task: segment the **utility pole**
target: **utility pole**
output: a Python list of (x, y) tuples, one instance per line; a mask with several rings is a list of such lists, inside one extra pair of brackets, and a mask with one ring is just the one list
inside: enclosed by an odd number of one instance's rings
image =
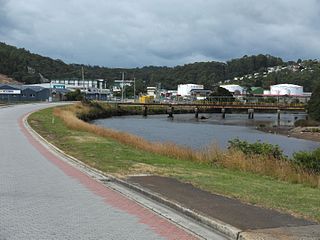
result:
[(135, 103), (136, 95), (136, 91), (135, 80), (135, 76), (134, 79), (134, 101)]
[(122, 72), (122, 96), (121, 101), (124, 102), (124, 72)]
[(156, 93), (156, 97), (160, 102), (160, 98), (161, 94), (160, 96), (161, 86), (161, 82), (159, 82), (157, 88)]
[(82, 85), (83, 89), (85, 89), (84, 78), (84, 68), (82, 67), (81, 71), (82, 69)]

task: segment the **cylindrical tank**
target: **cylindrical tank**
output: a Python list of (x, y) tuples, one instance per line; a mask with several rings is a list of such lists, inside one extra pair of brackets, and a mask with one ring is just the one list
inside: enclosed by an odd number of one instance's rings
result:
[(270, 89), (271, 95), (303, 95), (303, 87), (298, 85), (288, 84), (277, 84), (279, 85), (274, 85), (270, 86)]

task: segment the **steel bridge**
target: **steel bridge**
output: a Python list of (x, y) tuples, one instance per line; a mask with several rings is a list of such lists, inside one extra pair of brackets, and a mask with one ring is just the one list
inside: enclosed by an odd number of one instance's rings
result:
[(174, 113), (177, 108), (189, 108), (190, 112), (194, 112), (195, 118), (199, 118), (199, 112), (210, 109), (219, 109), (221, 112), (223, 120), (226, 116), (227, 110), (247, 110), (249, 119), (254, 119), (254, 114), (256, 110), (260, 112), (267, 111), (276, 111), (277, 115), (278, 121), (280, 121), (282, 111), (287, 111), (306, 112), (306, 104), (288, 103), (270, 103), (252, 102), (248, 103), (238, 102), (217, 102), (197, 101), (195, 102), (183, 103), (179, 102), (175, 103), (131, 103), (126, 102), (116, 103), (119, 108), (121, 105), (126, 106), (141, 106), (142, 110), (142, 115), (147, 117), (148, 113), (148, 109), (151, 107), (157, 107), (166, 108), (166, 112), (169, 116), (167, 117), (173, 118)]
[(129, 106), (137, 106), (146, 107), (150, 106), (159, 107), (188, 107), (201, 108), (224, 109), (243, 109), (266, 110), (274, 110), (289, 111), (293, 111), (306, 112), (306, 104), (288, 103), (252, 103), (230, 102), (201, 102), (197, 101), (199, 102), (183, 103), (179, 102), (175, 103), (141, 103), (123, 102), (117, 103), (118, 105)]

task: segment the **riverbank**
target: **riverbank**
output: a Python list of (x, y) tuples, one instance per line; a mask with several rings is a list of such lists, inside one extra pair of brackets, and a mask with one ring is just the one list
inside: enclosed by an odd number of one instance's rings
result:
[[(228, 155), (216, 149), (211, 149), (215, 154), (216, 159), (209, 159), (200, 161), (196, 159), (191, 160), (188, 152), (181, 152), (185, 157), (175, 158), (167, 156), (176, 148), (167, 149), (167, 155), (154, 153), (129, 144), (124, 144), (119, 140), (90, 131), (78, 128), (85, 122), (77, 122), (72, 126), (68, 126), (58, 115), (53, 113), (53, 109), (48, 109), (31, 115), (28, 121), (32, 127), (49, 141), (67, 153), (92, 166), (107, 173), (123, 178), (135, 175), (154, 175), (172, 177), (184, 182), (191, 183), (195, 186), (207, 191), (239, 199), (248, 203), (273, 209), (320, 222), (320, 189), (311, 187), (307, 185), (278, 180), (274, 177), (266, 176), (252, 172), (248, 167), (252, 166), (256, 168), (266, 166), (267, 162), (259, 162), (257, 158), (245, 159), (244, 155), (238, 152)], [(275, 162), (268, 164), (274, 168), (268, 170), (271, 174), (285, 169)], [(247, 163), (238, 169), (232, 160), (238, 160), (242, 157), (242, 164)], [(228, 167), (222, 164), (222, 159), (227, 161)], [(121, 135), (127, 140), (129, 135)], [(83, 107), (75, 106), (79, 109)]]
[[(285, 127), (281, 126), (279, 127), (257, 127), (257, 130), (262, 131), (268, 133), (278, 134), (286, 136), (300, 139), (309, 140), (313, 141), (320, 142), (320, 127), (314, 128), (316, 127)], [(319, 133), (318, 131), (314, 131), (311, 129), (319, 129)]]
[[(301, 127), (279, 126), (271, 126), (273, 127), (264, 126), (267, 124), (261, 124), (261, 126), (257, 126), (256, 129), (263, 132), (283, 135), (284, 136), (313, 141), (320, 142), (320, 132), (315, 132), (309, 131), (310, 127)], [(89, 121), (94, 120), (100, 118), (108, 118), (114, 116), (140, 115), (142, 115), (143, 110), (139, 107), (132, 106), (122, 107), (116, 106), (109, 108), (107, 112), (98, 107), (99, 111), (95, 111), (81, 114), (80, 118), (85, 121)], [(148, 109), (148, 115), (167, 114), (168, 109), (164, 106), (159, 108), (159, 106), (155, 107), (150, 106)], [(191, 107), (180, 108), (175, 108), (175, 114), (194, 113), (194, 109)], [(199, 121), (205, 121), (209, 118), (204, 114), (210, 113), (210, 109), (203, 109), (199, 114)], [(226, 124), (226, 125), (239, 126), (248, 126), (240, 122), (235, 122)], [(223, 124), (220, 122), (216, 122), (216, 124)], [(254, 127), (254, 125), (251, 126)]]

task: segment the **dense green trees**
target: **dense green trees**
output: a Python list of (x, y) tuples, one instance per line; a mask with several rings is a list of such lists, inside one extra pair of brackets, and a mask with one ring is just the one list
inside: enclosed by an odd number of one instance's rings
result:
[[(72, 65), (68, 65), (64, 63), (60, 60), (55, 60), (35, 54), (33, 54), (28, 51), (24, 49), (19, 49), (15, 47), (0, 43), (0, 73), (5, 74), (13, 78), (18, 81), (28, 83), (37, 83), (41, 82), (40, 74), (49, 79), (57, 77), (75, 77), (75, 69)], [(78, 69), (78, 74), (77, 78), (80, 74)]]
[(215, 87), (214, 87), (211, 94), (210, 94), (208, 99), (214, 101), (232, 102), (236, 101), (235, 100), (232, 93), (230, 93), (227, 89), (217, 86)]
[(212, 96), (222, 96), (231, 97), (234, 95), (227, 90), (227, 89), (220, 87), (216, 86), (218, 87), (215, 87), (210, 95), (210, 96), (214, 97)]
[(227, 68), (229, 75), (228, 77), (230, 78), (242, 76), (250, 73), (259, 72), (266, 70), (266, 68), (275, 66), (279, 66), (284, 65), (284, 63), (281, 58), (277, 58), (269, 55), (264, 55), (260, 54), (256, 56), (251, 56), (249, 57), (245, 55), (243, 58), (235, 59), (231, 60), (227, 62)]
[[(85, 78), (90, 79), (104, 79), (108, 80), (110, 87), (114, 80), (122, 78), (120, 72), (125, 72), (126, 79), (136, 79), (137, 93), (145, 91), (147, 86), (156, 86), (160, 83), (163, 88), (170, 89), (176, 89), (178, 84), (185, 83), (191, 83), (202, 84), (208, 89), (214, 89), (220, 82), (228, 79), (258, 72), (263, 73), (269, 67), (289, 64), (284, 62), (279, 58), (268, 55), (246, 56), (226, 62), (198, 62), (181, 66), (171, 67), (164, 67), (148, 66), (140, 68), (123, 69), (119, 68), (111, 68), (96, 66), (91, 66), (76, 64), (66, 64), (60, 60), (54, 60), (50, 58), (31, 53), (24, 49), (20, 49), (0, 42), (0, 73), (8, 75), (18, 81), (28, 83), (38, 83), (42, 81), (40, 74), (48, 79), (52, 79), (81, 78), (81, 69), (83, 66), (85, 73)], [(313, 71), (303, 71), (293, 72), (289, 70), (270, 74), (266, 77), (262, 77), (262, 74), (257, 78), (246, 78), (241, 81), (235, 83), (246, 86), (260, 86), (266, 88), (273, 84), (282, 83), (290, 83), (303, 85), (306, 91), (312, 91), (313, 87), (316, 82), (320, 83), (320, 64), (311, 60), (305, 61), (298, 61)]]
[(320, 83), (314, 90), (312, 94), (311, 98), (308, 105), (309, 114), (311, 118), (315, 120), (320, 121)]

